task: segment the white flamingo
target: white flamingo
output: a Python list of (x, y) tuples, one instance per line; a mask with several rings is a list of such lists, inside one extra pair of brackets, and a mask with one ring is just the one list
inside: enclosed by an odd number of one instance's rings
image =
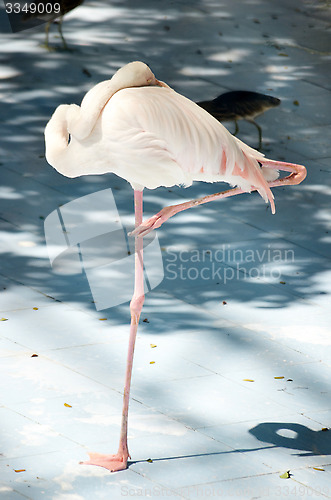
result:
[[(270, 202), (272, 213), (275, 212), (274, 197), (269, 187), (290, 184), (298, 184), (306, 177), (306, 170), (304, 166), (270, 160), (231, 135), (218, 121), (197, 105), (155, 78), (150, 68), (141, 62), (133, 62), (121, 68), (110, 80), (98, 84), (85, 95), (80, 107), (74, 104), (58, 106), (45, 129), (46, 153), (47, 161), (59, 172), (68, 177), (112, 172), (129, 181), (134, 190), (135, 225), (135, 280), (133, 297), (130, 303), (131, 321), (119, 449), (116, 455), (90, 454), (90, 460), (83, 463), (101, 466), (113, 471), (126, 469), (129, 456), (127, 441), (128, 411), (133, 357), (137, 329), (144, 300), (143, 271), (143, 236), (180, 211), (221, 198), (257, 190), (265, 201)], [(191, 185), (193, 181), (218, 182), (225, 181), (237, 188), (165, 208), (143, 223), (143, 188), (153, 189), (160, 186)], [(287, 177), (279, 178), (279, 169), (291, 173)]]

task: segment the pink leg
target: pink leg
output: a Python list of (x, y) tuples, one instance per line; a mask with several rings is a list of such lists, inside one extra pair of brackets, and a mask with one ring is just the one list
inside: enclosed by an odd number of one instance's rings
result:
[[(223, 198), (232, 196), (246, 192), (239, 188), (234, 188), (221, 192), (176, 205), (166, 207), (149, 219), (144, 222), (132, 232), (131, 231), (130, 236), (143, 237), (153, 230), (159, 227), (171, 217), (180, 212), (205, 203)], [(305, 166), (288, 163), (267, 160), (262, 162), (264, 167), (291, 172), (289, 176), (269, 182), (268, 183), (270, 187), (274, 187), (282, 185), (295, 185), (301, 183), (306, 176), (306, 171)], [(256, 190), (252, 187), (252, 191)]]
[[(118, 453), (114, 455), (101, 454), (97, 453), (89, 453), (90, 460), (82, 463), (104, 467), (112, 472), (122, 470), (127, 468), (127, 461), (130, 457), (127, 442), (128, 416), (130, 390), (134, 350), (137, 330), (141, 312), (144, 301), (143, 255), (143, 238), (135, 237), (135, 279), (133, 296), (130, 304), (131, 322), (128, 352), (124, 392), (122, 416), (120, 439)], [(135, 209), (135, 227), (137, 227), (142, 223), (143, 203), (143, 191), (134, 191)]]

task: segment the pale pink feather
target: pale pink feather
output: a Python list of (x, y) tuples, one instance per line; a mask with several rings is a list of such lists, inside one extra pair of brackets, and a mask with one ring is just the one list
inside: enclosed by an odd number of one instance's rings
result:
[[(270, 201), (273, 213), (274, 209), (273, 195), (266, 181), (278, 178), (278, 172), (274, 168), (270, 178), (270, 169), (264, 169), (259, 165), (266, 161), (263, 155), (231, 135), (226, 128), (204, 110), (188, 99), (166, 86), (147, 86), (126, 88), (117, 91), (107, 100), (106, 92), (101, 98), (106, 104), (102, 107), (99, 100), (96, 111), (92, 97), (97, 95), (97, 88), (104, 89), (112, 86), (99, 84), (87, 94), (83, 102), (84, 106), (64, 105), (58, 107), (45, 130), (47, 160), (59, 172), (69, 177), (112, 172), (127, 180), (136, 189), (178, 185), (190, 186), (194, 181), (215, 182), (225, 181), (233, 186), (238, 186), (245, 191), (256, 189), (265, 200)], [(94, 125), (86, 137), (81, 132), (85, 123)], [(91, 129), (91, 125), (84, 126), (85, 130)]]

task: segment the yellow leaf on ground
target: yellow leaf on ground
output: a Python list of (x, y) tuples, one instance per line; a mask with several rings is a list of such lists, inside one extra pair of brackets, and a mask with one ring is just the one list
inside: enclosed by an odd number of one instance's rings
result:
[(14, 470), (14, 472), (18, 473), (26, 471), (26, 469), (16, 469), (18, 470)]
[(285, 472), (286, 473), (280, 475), (279, 477), (283, 479), (287, 479), (291, 477), (289, 476), (291, 476), (290, 471), (289, 471)]
[(70, 408), (72, 408), (72, 406), (66, 403), (64, 403), (64, 406)]
[(243, 379), (243, 381), (252, 382), (256, 381), (255, 380), (251, 379)]
[(325, 471), (325, 469), (316, 467), (313, 467), (314, 470), (321, 471)]
[(282, 376), (275, 376), (274, 379), (283, 379), (286, 377)]
[(150, 347), (153, 348), (157, 347), (158, 346), (154, 344), (150, 344)]

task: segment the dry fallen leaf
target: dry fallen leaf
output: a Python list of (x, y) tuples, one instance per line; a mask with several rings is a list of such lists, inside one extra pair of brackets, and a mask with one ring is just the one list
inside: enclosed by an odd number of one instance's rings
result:
[(255, 382), (254, 381), (253, 379), (243, 379), (243, 381), (251, 382)]
[(325, 427), (324, 426), (321, 430), (324, 432), (330, 431), (329, 430), (329, 428)]
[(155, 361), (150, 361), (150, 364), (155, 364)]
[(106, 318), (99, 318), (100, 321), (104, 321), (108, 319)]
[(282, 473), (279, 477), (283, 479), (287, 479), (291, 477), (290, 471), (289, 470), (283, 474)]
[(151, 349), (152, 348), (156, 348), (158, 346), (154, 344), (150, 344)]
[(18, 473), (26, 471), (26, 469), (18, 469), (16, 470), (15, 468), (14, 472)]
[(70, 408), (72, 408), (72, 406), (66, 403), (64, 403), (64, 406)]
[(145, 460), (148, 461), (146, 462), (153, 463), (153, 460), (149, 458), (150, 459)]
[(325, 471), (325, 469), (317, 467), (313, 467), (314, 470), (321, 471)]
[(286, 377), (282, 376), (275, 376), (274, 379), (278, 379), (276, 380), (280, 379), (284, 379)]
[(7, 318), (0, 318), (0, 321), (6, 321), (9, 319)]
[(33, 307), (33, 310), (38, 310), (38, 307)]

